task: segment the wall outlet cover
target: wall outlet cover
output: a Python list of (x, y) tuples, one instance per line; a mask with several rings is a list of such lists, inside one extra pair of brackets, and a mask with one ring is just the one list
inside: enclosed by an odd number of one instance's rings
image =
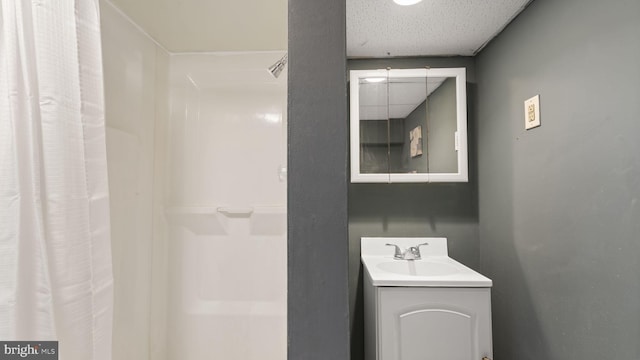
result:
[(528, 130), (537, 127), (541, 125), (540, 119), (540, 115), (539, 94), (529, 99), (524, 102), (525, 118), (525, 129)]

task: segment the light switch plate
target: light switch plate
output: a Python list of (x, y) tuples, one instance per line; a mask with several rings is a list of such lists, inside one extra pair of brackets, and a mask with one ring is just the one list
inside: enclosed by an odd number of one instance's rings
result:
[(525, 129), (528, 130), (537, 127), (541, 125), (540, 120), (540, 115), (539, 94), (529, 99), (524, 102), (525, 122)]

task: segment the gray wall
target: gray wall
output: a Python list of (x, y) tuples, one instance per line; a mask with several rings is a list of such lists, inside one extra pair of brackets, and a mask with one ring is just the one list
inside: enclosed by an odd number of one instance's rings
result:
[[(494, 280), (493, 299), (494, 346), (496, 359), (529, 359), (564, 360), (601, 359), (640, 360), (640, 0), (537, 0), (477, 57), (478, 91), (479, 199), (481, 259), (480, 270)], [(524, 131), (524, 100), (540, 93), (542, 127)]]
[(346, 62), (345, 45), (345, 4), (343, 0), (289, 0), (288, 128), (288, 355), (289, 359), (336, 360), (349, 359), (347, 268), (347, 128)]
[(452, 257), (476, 269), (478, 265), (478, 220), (474, 125), (475, 83), (474, 59), (467, 57), (445, 58), (380, 59), (372, 60), (348, 60), (349, 70), (364, 69), (394, 68), (445, 67), (467, 67), (467, 73), (470, 176), (470, 183), (440, 184), (349, 184), (349, 297), (351, 313), (351, 332), (352, 360), (358, 360), (363, 358), (363, 327), (362, 278), (360, 260), (360, 236), (444, 236), (449, 238), (450, 253)]

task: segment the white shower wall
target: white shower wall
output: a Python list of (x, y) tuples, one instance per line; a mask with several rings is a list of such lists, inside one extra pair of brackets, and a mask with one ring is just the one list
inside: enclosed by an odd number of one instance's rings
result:
[(229, 54), (170, 54), (109, 2), (102, 0), (101, 5), (109, 177), (111, 197), (112, 239), (115, 291), (113, 360), (286, 359), (286, 182), (283, 171), (286, 161), (286, 72), (275, 80), (266, 69), (285, 52)]
[(164, 359), (166, 299), (166, 253), (164, 245), (166, 231), (163, 225), (158, 208), (162, 203), (162, 156), (157, 156), (157, 149), (162, 147), (162, 136), (169, 113), (168, 91), (169, 54), (158, 45), (108, 1), (100, 1), (102, 42), (105, 94), (105, 106), (111, 218), (112, 250), (114, 287), (113, 360)]
[(169, 288), (172, 294), (169, 304), (169, 358), (174, 359), (286, 359), (286, 181), (283, 170), (286, 165), (286, 74), (275, 80), (266, 69), (285, 53), (276, 53), (173, 55), (170, 62), (171, 114), (168, 134), (167, 193), (168, 205), (166, 211), (169, 224)]

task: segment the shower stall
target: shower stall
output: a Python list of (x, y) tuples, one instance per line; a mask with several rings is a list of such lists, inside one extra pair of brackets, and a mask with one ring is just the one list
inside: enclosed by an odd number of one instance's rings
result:
[(113, 359), (193, 360), (198, 359), (286, 359), (286, 68), (285, 51), (218, 53), (169, 53), (109, 1), (101, 1), (101, 11), (108, 156), (115, 294), (113, 346)]
[(170, 296), (168, 306), (169, 339), (176, 344), (169, 353), (171, 359), (284, 359), (286, 339), (285, 317), (286, 313), (286, 188), (285, 176), (286, 151), (286, 90), (284, 78), (274, 79), (263, 66), (272, 60), (274, 54), (247, 54), (217, 55), (174, 55), (170, 60), (171, 92), (171, 112), (168, 141), (167, 192), (166, 212), (169, 232), (169, 282)]

